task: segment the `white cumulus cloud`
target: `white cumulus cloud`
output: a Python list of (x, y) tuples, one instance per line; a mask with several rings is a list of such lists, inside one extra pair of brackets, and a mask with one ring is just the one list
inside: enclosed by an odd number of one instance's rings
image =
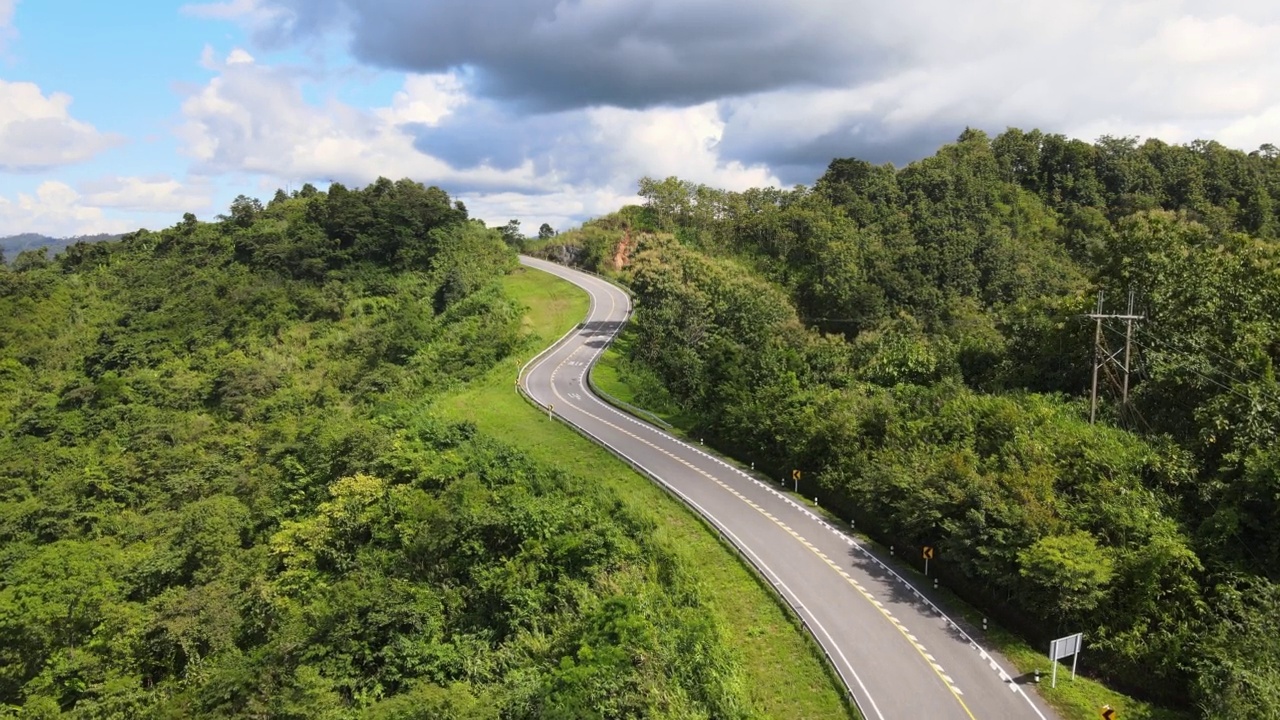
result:
[(184, 100), (179, 137), (198, 174), (247, 173), (286, 182), (335, 180), (360, 185), (381, 176), (412, 179), (442, 187), (466, 201), (475, 215), (489, 222), (533, 214), (558, 226), (616, 209), (622, 201), (633, 199), (637, 181), (643, 174), (661, 177), (672, 174), (713, 185), (740, 188), (777, 182), (766, 168), (719, 160), (718, 147), (724, 126), (714, 104), (649, 110), (589, 109), (538, 118), (510, 116), (490, 101), (476, 101), (456, 72), (409, 76), (384, 106), (361, 110), (334, 99), (308, 103), (302, 84), (311, 80), (292, 69), (260, 64), (238, 49), (222, 62), (207, 52), (202, 64), (218, 74)]
[(68, 111), (72, 101), (71, 96), (56, 92), (46, 96), (37, 85), (27, 82), (10, 82), (0, 79), (0, 171), (15, 172), (34, 172), (86, 161), (106, 149), (125, 141), (121, 137), (100, 132), (91, 125), (72, 117)]
[[(490, 151), (486, 145), (536, 144), (554, 137), (562, 157), (595, 145), (570, 136), (584, 132), (614, 135), (595, 120), (604, 116), (634, 130), (637, 141), (657, 132), (669, 133), (654, 162), (708, 136), (701, 126), (710, 105), (719, 121), (712, 150), (680, 163), (710, 162), (727, 185), (761, 167), (788, 182), (811, 182), (834, 156), (901, 162), (927, 155), (969, 126), (998, 132), (1012, 125), (1096, 140), (1098, 135), (1146, 135), (1157, 131), (1171, 143), (1214, 138), (1248, 150), (1280, 139), (1280, 104), (1280, 4), (1266, 0), (972, 0), (963, 4), (938, 0), (761, 0), (745, 4), (728, 0), (636, 0), (628, 4), (557, 0), (230, 0), (205, 11), (243, 24), (266, 51), (330, 37), (346, 44), (357, 59), (375, 67), (433, 75), (465, 68), (470, 105), (452, 110), (471, 119), (473, 129), (451, 145), (420, 132), (419, 143), (457, 167), (491, 159), (495, 166), (514, 168), (511, 149)], [(540, 172), (564, 161), (546, 158), (534, 163)], [(625, 147), (600, 160), (628, 161)]]
[(101, 208), (86, 204), (85, 199), (75, 189), (64, 183), (56, 181), (44, 181), (31, 193), (19, 193), (13, 198), (0, 196), (0, 235), (18, 234), (32, 232), (57, 237), (64, 237), (88, 234), (123, 232), (137, 228), (126, 221), (108, 218)]
[(184, 183), (166, 176), (132, 177), (107, 176), (73, 185), (57, 180), (42, 180), (30, 192), (17, 192), (11, 197), (0, 196), (0, 236), (33, 232), (57, 237), (131, 231), (142, 227), (157, 228), (172, 225), (182, 212), (208, 213), (213, 211), (212, 186), (198, 178)]
[(1280, 127), (1274, 120), (1280, 108), (1280, 8), (1255, 0), (1220, 2), (1193, 0), (1164, 3), (1082, 1), (1066, 4), (1033, 0), (1013, 6), (990, 0), (961, 5), (911, 0), (886, 11), (889, 18), (916, 9), (910, 35), (890, 43), (892, 33), (872, 34), (865, 41), (898, 51), (909, 61), (885, 69), (873, 78), (839, 87), (792, 87), (721, 99), (726, 156), (780, 166), (801, 166), (810, 179), (833, 157), (859, 156), (900, 162), (931, 154), (939, 143), (951, 141), (967, 125), (998, 133), (1008, 126), (1035, 127), (1093, 141), (1102, 134), (1156, 136), (1171, 143), (1214, 138), (1246, 150), (1280, 139)]
[(612, 185), (617, 186), (634, 185), (641, 176), (648, 175), (660, 178), (675, 175), (682, 179), (734, 190), (778, 184), (777, 178), (763, 165), (749, 166), (737, 161), (725, 161), (720, 157), (719, 146), (725, 127), (714, 102), (684, 108), (657, 108), (646, 110), (628, 110), (616, 108), (596, 108), (585, 111), (592, 124), (595, 137), (591, 139), (598, 150), (594, 155), (598, 162), (603, 162), (613, 169)]
[(79, 187), (82, 202), (89, 206), (139, 212), (167, 213), (202, 212), (210, 208), (212, 201), (211, 189), (207, 184), (197, 183), (184, 184), (167, 176), (148, 177), (109, 177), (83, 183)]
[(608, 214), (628, 204), (638, 204), (643, 201), (632, 191), (619, 191), (609, 186), (585, 190), (575, 189), (560, 190), (551, 193), (534, 195), (512, 192), (480, 193), (463, 197), (470, 216), (482, 218), (491, 226), (504, 224), (509, 219), (521, 220), (521, 231), (528, 236), (535, 236), (542, 223), (548, 224), (558, 232), (581, 224), (583, 220)]
[[(285, 178), (340, 178), (350, 182), (365, 183), (381, 175), (391, 177), (447, 178), (454, 175), (446, 164), (414, 149), (412, 136), (399, 128), (403, 122), (438, 118), (449, 110), (439, 104), (441, 87), (448, 88), (448, 81), (409, 80), (393, 105), (380, 111), (366, 111), (332, 100), (320, 106), (306, 102), (298, 74), (288, 69), (256, 64), (248, 54), (237, 50), (223, 63), (214, 65), (220, 72), (209, 83), (185, 99), (182, 106), (184, 120), (177, 132), (186, 152), (196, 161), (196, 171), (212, 174), (242, 172)], [(473, 176), (518, 184), (528, 182), (528, 173), (478, 170)]]
[(379, 119), (390, 125), (399, 125), (409, 123), (419, 123), (431, 126), (437, 125), (440, 120), (466, 104), (468, 98), (462, 80), (453, 73), (426, 75), (411, 75), (406, 78), (403, 89), (395, 93), (391, 106), (377, 109), (373, 112)]

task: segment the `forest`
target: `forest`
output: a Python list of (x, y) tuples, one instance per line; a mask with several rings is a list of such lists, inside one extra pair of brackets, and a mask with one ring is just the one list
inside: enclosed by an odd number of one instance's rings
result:
[[(1181, 145), (1106, 136), (1093, 143), (1013, 128), (995, 137), (971, 129), (933, 155), (900, 168), (836, 158), (814, 186), (729, 192), (674, 178), (640, 181), (644, 206), (632, 206), (534, 246), (544, 256), (612, 273), (634, 290), (637, 305), (623, 368), (647, 407), (677, 412), (719, 449), (778, 475), (804, 468), (802, 490), (887, 545), (936, 547), (934, 570), (955, 592), (1038, 644), (1070, 632), (1085, 632), (1089, 672), (1137, 696), (1213, 718), (1280, 718), (1280, 537), (1274, 532), (1280, 506), (1280, 391), (1274, 374), (1280, 346), (1280, 151), (1268, 144), (1249, 154), (1209, 141)], [(1097, 423), (1090, 423), (1092, 372), (1097, 357), (1121, 357), (1128, 337), (1129, 374), (1116, 362), (1101, 363)], [(1139, 321), (1096, 323), (1090, 313), (1127, 314), (1130, 292)]]
[(116, 241), (75, 244), (55, 256), (29, 249), (0, 265), (0, 717), (29, 718), (566, 718), (734, 718), (751, 716), (736, 659), (706, 605), (697, 577), (654, 538), (652, 520), (629, 511), (605, 488), (536, 461), (502, 441), (432, 412), (436, 398), (529, 351), (518, 306), (497, 281), (517, 263), (513, 249), (438, 187), (381, 179), (362, 189), (305, 187), (265, 203), (243, 196), (212, 222), (188, 214), (171, 229), (133, 232)]

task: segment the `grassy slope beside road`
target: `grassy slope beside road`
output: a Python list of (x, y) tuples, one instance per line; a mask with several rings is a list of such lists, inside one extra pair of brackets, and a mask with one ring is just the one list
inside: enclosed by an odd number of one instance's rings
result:
[[(1107, 704), (1116, 710), (1117, 716), (1129, 720), (1187, 720), (1191, 715), (1171, 710), (1159, 708), (1121, 694), (1095, 681), (1080, 676), (1071, 681), (1069, 664), (1059, 668), (1057, 688), (1049, 688), (1051, 664), (1042, 649), (1036, 650), (1016, 635), (993, 625), (991, 631), (980, 639), (1009, 659), (1016, 667), (1019, 674), (1031, 674), (1037, 669), (1042, 670), (1042, 682), (1038, 690), (1047, 703), (1069, 720), (1096, 720), (1103, 705)], [(625, 333), (618, 343), (607, 349), (593, 370), (593, 380), (606, 392), (621, 401), (645, 409), (645, 393), (636, 391), (632, 382), (653, 383), (653, 378), (636, 377), (629, 373), (624, 355), (628, 340)], [(981, 626), (981, 613), (967, 606), (953, 595), (944, 592), (948, 611), (954, 610), (963, 615), (975, 626)], [(654, 414), (675, 426), (675, 432), (688, 436), (690, 417), (669, 410), (655, 410)], [(896, 570), (924, 586), (928, 580), (911, 568), (899, 564)], [(796, 497), (816, 511), (821, 511), (812, 505), (812, 498)], [(864, 542), (874, 544), (872, 540), (859, 533)], [(829, 517), (832, 522), (843, 523), (841, 518)], [(1087, 637), (1084, 655), (1087, 663)]]
[[(734, 648), (740, 655), (754, 708), (761, 717), (789, 719), (848, 718), (853, 715), (835, 678), (825, 666), (815, 645), (767, 589), (700, 519), (657, 486), (603, 449), (540, 413), (516, 393), (513, 384), (519, 364), (505, 365), (467, 385), (463, 390), (440, 401), (436, 409), (451, 419), (473, 421), (481, 431), (501, 438), (538, 459), (609, 486), (628, 507), (657, 521), (656, 538), (672, 549), (686, 568), (695, 568), (713, 608), (720, 614)], [(524, 328), (536, 338), (518, 360), (521, 364), (585, 318), (589, 304), (585, 291), (547, 274), (521, 268), (505, 278), (505, 292), (528, 307)]]

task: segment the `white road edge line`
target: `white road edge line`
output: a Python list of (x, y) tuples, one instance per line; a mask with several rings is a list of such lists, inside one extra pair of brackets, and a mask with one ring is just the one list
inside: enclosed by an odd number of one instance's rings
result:
[[(817, 516), (784, 494), (777, 491), (739, 468), (732, 466), (694, 446), (642, 420), (625, 413), (596, 396), (593, 390), (585, 395), (597, 405), (616, 415), (692, 452), (717, 461), (759, 486), (767, 489), (810, 518), (822, 524), (833, 533), (860, 551), (863, 555), (877, 563), (882, 569), (888, 572), (900, 583), (915, 593), (965, 639), (983, 655), (987, 655), (986, 651), (935, 604), (911, 583), (869, 551), (855, 538), (849, 536), (839, 529), (823, 523)], [(593, 437), (599, 443), (609, 448), (640, 468), (687, 503), (712, 520), (721, 531), (732, 535), (732, 532), (723, 526), (702, 508), (658, 476), (619, 450), (583, 428), (577, 428)], [(1032, 700), (992, 658), (990, 662), (996, 666), (1001, 680), (1011, 684), (1011, 689), (1022, 697), (1041, 720), (1048, 720)], [(816, 624), (822, 631), (857, 681), (876, 711), (877, 715), (883, 720), (882, 716), (862, 682), (829, 633), (809, 614)], [(611, 291), (622, 292), (605, 280), (547, 261), (541, 261), (572, 274), (579, 274), (584, 283), (597, 283), (608, 286)], [(616, 336), (616, 332), (600, 347), (595, 349), (588, 361), (584, 375), (589, 375), (599, 357)], [(574, 283), (587, 292), (591, 302), (587, 317), (588, 323), (599, 305), (595, 290), (585, 284)], [(576, 326), (543, 353), (549, 355), (527, 372), (531, 373), (543, 364), (549, 359), (550, 351), (558, 346), (568, 337), (581, 328)], [(619, 331), (630, 319), (632, 310), (629, 295), (626, 315), (619, 323)], [(743, 551), (758, 559), (735, 535), (734, 540)], [(553, 271), (549, 271), (536, 265), (530, 266), (573, 282), (570, 278)], [(788, 592), (798, 604), (799, 598), (787, 587)], [(779, 576), (769, 571), (775, 579)], [(583, 383), (590, 390), (590, 383)], [(524, 372), (519, 379), (523, 382)], [(786, 587), (779, 580), (777, 584)]]

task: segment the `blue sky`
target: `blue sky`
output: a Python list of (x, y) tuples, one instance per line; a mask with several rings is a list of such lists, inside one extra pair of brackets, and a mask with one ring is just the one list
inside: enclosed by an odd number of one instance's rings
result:
[(563, 2), (559, 0), (227, 0), (220, 2), (0, 0), (0, 235), (31, 231), (59, 236), (172, 225), (188, 210), (212, 218), (239, 193), (268, 198), (276, 187), (305, 182), (363, 184), (381, 175), (439, 184), (492, 225), (517, 217), (530, 229), (546, 221), (560, 229), (632, 202), (639, 177), (673, 175), (730, 189), (812, 182), (835, 156), (901, 163), (930, 154), (969, 125), (997, 133), (1009, 126), (1034, 127), (1092, 140), (1102, 135), (1156, 136), (1175, 143), (1210, 137), (1249, 151), (1280, 136), (1280, 9), (1262, 0), (1050, 1), (973, 0), (961, 6), (942, 0), (823, 0)]
[[(10, 82), (33, 82), (47, 94), (64, 93), (72, 97), (71, 113), (74, 118), (89, 119), (98, 131), (122, 135), (127, 143), (105, 149), (88, 162), (61, 167), (56, 173), (0, 173), (0, 197), (33, 190), (33, 181), (52, 176), (70, 184), (108, 174), (145, 175), (173, 167), (178, 144), (170, 129), (175, 112), (171, 82), (200, 83), (205, 75), (196, 62), (209, 27), (180, 17), (171, 3), (144, 0), (133, 5), (129, 13), (113, 12), (108, 3), (87, 3), (64, 0), (18, 3), (12, 25), (21, 30), (7, 42), (0, 60), (0, 77)], [(174, 16), (161, 22), (166, 32), (156, 33), (139, 20), (153, 14)], [(163, 61), (168, 82), (140, 69), (154, 66)], [(241, 34), (236, 28), (227, 27), (232, 33)], [(6, 229), (24, 230), (16, 225)]]

